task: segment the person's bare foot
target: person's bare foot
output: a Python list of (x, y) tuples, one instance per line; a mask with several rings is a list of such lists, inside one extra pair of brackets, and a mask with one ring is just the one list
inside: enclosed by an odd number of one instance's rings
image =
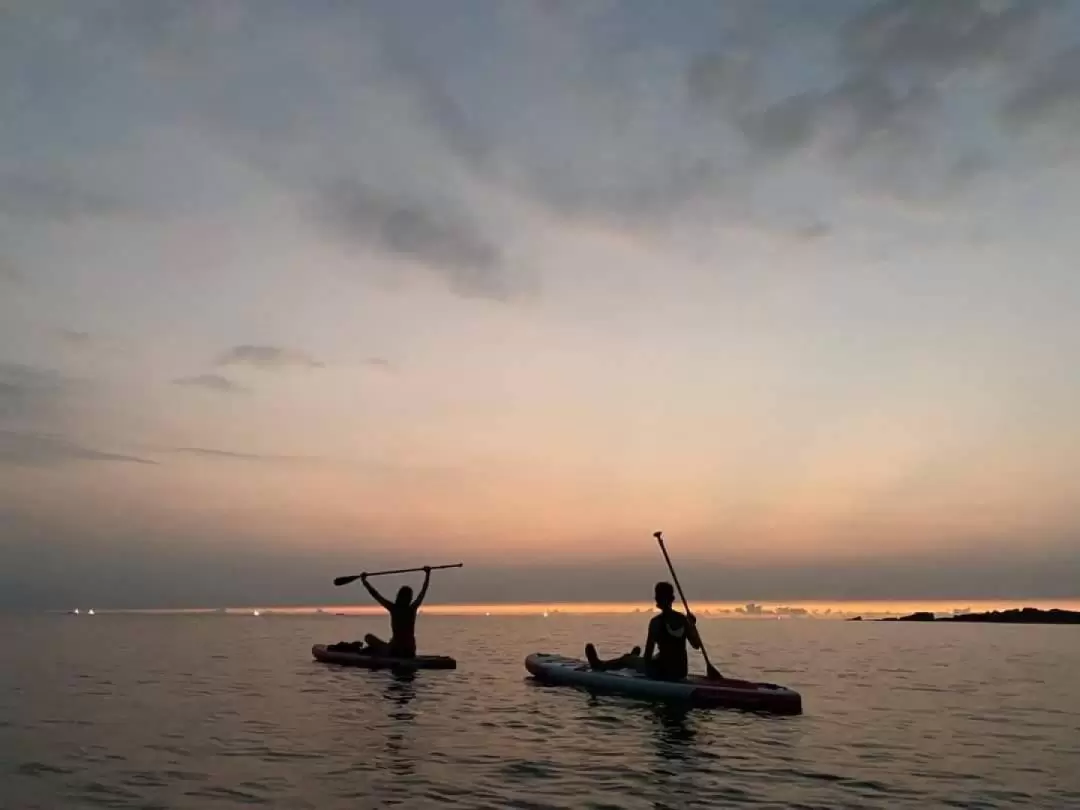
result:
[(587, 643), (585, 647), (586, 658), (593, 669), (598, 669), (601, 663), (594, 645), (591, 643)]

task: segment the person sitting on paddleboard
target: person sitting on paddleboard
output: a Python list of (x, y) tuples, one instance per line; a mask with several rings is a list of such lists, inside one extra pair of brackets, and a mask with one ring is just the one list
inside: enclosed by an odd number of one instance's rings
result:
[(650, 620), (644, 656), (642, 658), (639, 646), (634, 648), (630, 653), (608, 661), (600, 660), (592, 643), (586, 645), (586, 655), (593, 670), (637, 669), (652, 678), (664, 680), (682, 680), (688, 673), (687, 642), (695, 649), (701, 649), (701, 642), (696, 626), (696, 619), (693, 614), (685, 615), (673, 609), (676, 594), (673, 586), (667, 582), (657, 582), (654, 591), (656, 603), (661, 612)]
[(426, 595), (430, 583), (431, 569), (428, 565), (424, 567), (425, 578), (419, 594), (414, 602), (412, 587), (404, 586), (400, 588), (393, 602), (382, 596), (368, 581), (366, 572), (361, 574), (360, 581), (376, 601), (390, 613), (392, 634), (390, 642), (386, 642), (371, 634), (364, 635), (367, 647), (364, 652), (371, 655), (382, 655), (401, 658), (414, 658), (416, 653), (415, 624), (418, 610)]

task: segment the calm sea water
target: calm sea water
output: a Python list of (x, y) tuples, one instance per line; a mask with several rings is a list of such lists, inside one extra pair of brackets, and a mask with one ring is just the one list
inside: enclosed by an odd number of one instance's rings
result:
[(5, 649), (0, 681), (0, 806), (7, 810), (114, 807), (119, 808), (487, 808), (1075, 808), (1080, 807), (1080, 627), (866, 624), (814, 620), (772, 621), (702, 620), (702, 629), (714, 657), (730, 674), (768, 679), (802, 691), (805, 715), (777, 719), (728, 711), (682, 711), (531, 683), (521, 661), (532, 650), (578, 653), (584, 640), (594, 639), (604, 655), (641, 641), (645, 616), (549, 617), (421, 617), (422, 648), (459, 657), (458, 671), (420, 673), (413, 679), (320, 665), (309, 658), (312, 642), (338, 641), (385, 629), (381, 618), (316, 616), (113, 615), (0, 619)]

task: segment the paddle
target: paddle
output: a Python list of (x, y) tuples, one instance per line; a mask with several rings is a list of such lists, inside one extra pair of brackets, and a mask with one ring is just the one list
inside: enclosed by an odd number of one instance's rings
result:
[[(334, 585), (339, 586), (351, 583), (359, 579), (363, 576), (371, 577), (376, 576), (395, 574), (418, 572), (425, 571), (424, 567), (368, 572), (365, 574), (338, 577), (334, 579)], [(428, 567), (428, 570), (433, 570), (457, 568), (463, 567), (463, 563), (433, 566)]]
[[(670, 572), (675, 585), (682, 600), (684, 607), (689, 617), (691, 612), (682, 588), (665, 546), (664, 540), (662, 536), (662, 532), (658, 531), (653, 534), (658, 542)], [(701, 640), (701, 652), (705, 662), (707, 677), (715, 679), (723, 679), (722, 675), (710, 662), (703, 640)]]

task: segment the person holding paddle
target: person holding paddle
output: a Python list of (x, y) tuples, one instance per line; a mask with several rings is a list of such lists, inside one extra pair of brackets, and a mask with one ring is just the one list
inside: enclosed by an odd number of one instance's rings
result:
[[(391, 614), (391, 640), (387, 642), (371, 634), (367, 634), (363, 642), (344, 642), (326, 647), (329, 652), (346, 652), (368, 656), (414, 659), (416, 655), (415, 624), (418, 611), (428, 591), (431, 572), (435, 570), (462, 568), (464, 563), (460, 563), (378, 571), (337, 577), (332, 581), (336, 587), (347, 585), (359, 579), (374, 599)], [(383, 597), (368, 581), (370, 577), (411, 573), (423, 570), (425, 577), (419, 596), (414, 600), (412, 588), (405, 586), (400, 588), (393, 602)]]
[(600, 659), (593, 644), (586, 644), (585, 651), (591, 668), (598, 671), (624, 669), (636, 669), (651, 678), (662, 680), (683, 680), (688, 674), (687, 642), (696, 650), (702, 649), (702, 643), (696, 627), (696, 620), (692, 613), (684, 614), (674, 610), (675, 588), (669, 582), (658, 582), (654, 590), (655, 602), (661, 613), (650, 619), (644, 657), (639, 647), (620, 657), (606, 661)]
[[(650, 621), (645, 656), (640, 656), (640, 648), (634, 647), (630, 653), (608, 661), (600, 660), (592, 643), (586, 645), (586, 654), (591, 668), (595, 670), (635, 669), (649, 677), (661, 680), (681, 680), (686, 678), (688, 671), (686, 646), (687, 642), (702, 654), (706, 668), (706, 677), (715, 680), (725, 680), (723, 675), (712, 665), (696, 627), (696, 619), (692, 613), (666, 548), (662, 532), (658, 531), (652, 534), (657, 541), (674, 582), (674, 587), (668, 582), (657, 582), (654, 591), (656, 603), (661, 612)], [(682, 614), (673, 609), (676, 589), (686, 612)], [(653, 656), (654, 647), (658, 654)]]
[(377, 602), (390, 613), (392, 634), (389, 643), (372, 634), (365, 635), (366, 654), (381, 655), (398, 658), (415, 658), (416, 652), (415, 625), (418, 611), (428, 591), (431, 575), (431, 566), (423, 566), (425, 578), (418, 596), (413, 601), (413, 589), (407, 585), (400, 588), (393, 602), (382, 596), (368, 581), (368, 573), (362, 573), (359, 578), (362, 584)]

